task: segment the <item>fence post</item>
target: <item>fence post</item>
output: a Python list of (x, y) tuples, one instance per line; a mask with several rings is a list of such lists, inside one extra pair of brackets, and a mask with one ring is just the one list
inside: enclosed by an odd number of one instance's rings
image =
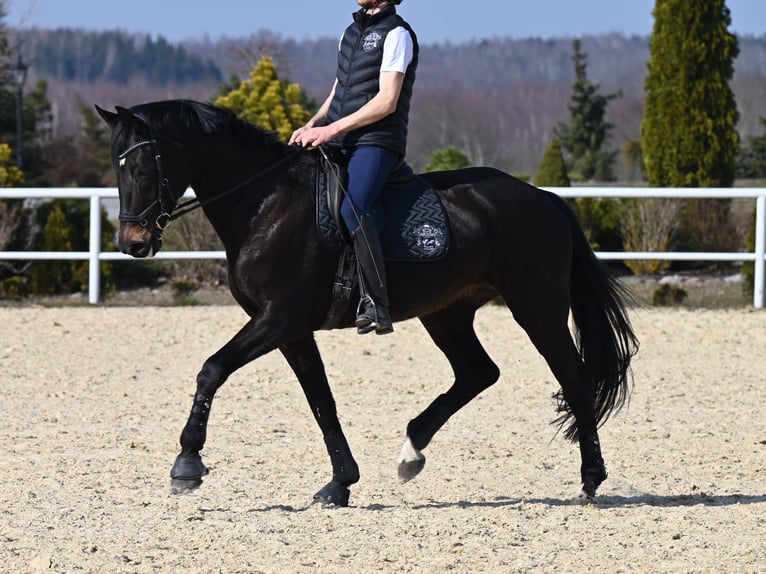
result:
[(766, 280), (766, 263), (765, 259), (766, 253), (766, 195), (759, 195), (756, 201), (755, 243), (754, 285), (753, 286), (754, 299), (753, 301), (754, 307), (759, 309), (764, 307), (764, 283)]
[(89, 249), (89, 278), (88, 291), (89, 303), (94, 304), (99, 303), (100, 287), (100, 262), (101, 240), (101, 201), (99, 195), (95, 192), (90, 197), (90, 226)]

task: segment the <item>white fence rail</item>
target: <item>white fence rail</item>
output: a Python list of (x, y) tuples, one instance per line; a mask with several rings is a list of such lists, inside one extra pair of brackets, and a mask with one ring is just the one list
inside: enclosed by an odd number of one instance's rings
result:
[[(750, 198), (756, 201), (756, 231), (755, 250), (751, 252), (606, 252), (600, 251), (595, 254), (601, 259), (620, 260), (636, 259), (718, 261), (754, 261), (754, 290), (753, 303), (756, 308), (764, 308), (764, 278), (766, 274), (766, 188), (620, 188), (598, 187), (575, 187), (571, 188), (545, 188), (563, 197), (626, 198)], [(90, 203), (90, 237), (89, 250), (82, 252), (0, 252), (0, 260), (89, 260), (89, 303), (98, 303), (100, 298), (100, 260), (134, 260), (129, 256), (116, 252), (102, 252), (100, 243), (101, 233), (101, 215), (102, 199), (117, 199), (117, 188), (0, 188), (0, 199), (88, 199)], [(154, 257), (160, 259), (225, 259), (224, 251), (162, 251)]]

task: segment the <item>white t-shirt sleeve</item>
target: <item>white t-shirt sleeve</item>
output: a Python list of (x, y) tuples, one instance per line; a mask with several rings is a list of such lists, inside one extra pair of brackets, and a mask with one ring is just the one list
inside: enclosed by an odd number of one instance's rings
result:
[(387, 34), (384, 45), (382, 62), (380, 72), (395, 72), (406, 73), (407, 68), (413, 59), (413, 42), (410, 33), (403, 27), (396, 27)]

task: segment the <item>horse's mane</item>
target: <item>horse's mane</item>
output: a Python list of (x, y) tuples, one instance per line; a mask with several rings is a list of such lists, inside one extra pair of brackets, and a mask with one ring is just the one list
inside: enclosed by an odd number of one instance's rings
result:
[(239, 118), (231, 110), (206, 103), (190, 100), (180, 99), (153, 102), (136, 105), (130, 109), (139, 116), (154, 130), (161, 133), (171, 133), (190, 130), (197, 131), (207, 136), (228, 135), (236, 144), (247, 147), (273, 148), (283, 146), (275, 132), (265, 130)]

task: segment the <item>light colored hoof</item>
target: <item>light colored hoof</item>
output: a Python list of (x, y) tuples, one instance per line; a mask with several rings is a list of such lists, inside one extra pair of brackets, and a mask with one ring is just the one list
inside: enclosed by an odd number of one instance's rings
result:
[(398, 466), (398, 475), (401, 482), (406, 482), (414, 478), (421, 472), (425, 465), (425, 457), (420, 450), (416, 449), (412, 444), (409, 438), (403, 444), (401, 452), (397, 460)]
[(596, 504), (596, 497), (589, 495), (582, 486), (579, 491), (575, 495), (572, 499), (573, 504), (581, 505)]

